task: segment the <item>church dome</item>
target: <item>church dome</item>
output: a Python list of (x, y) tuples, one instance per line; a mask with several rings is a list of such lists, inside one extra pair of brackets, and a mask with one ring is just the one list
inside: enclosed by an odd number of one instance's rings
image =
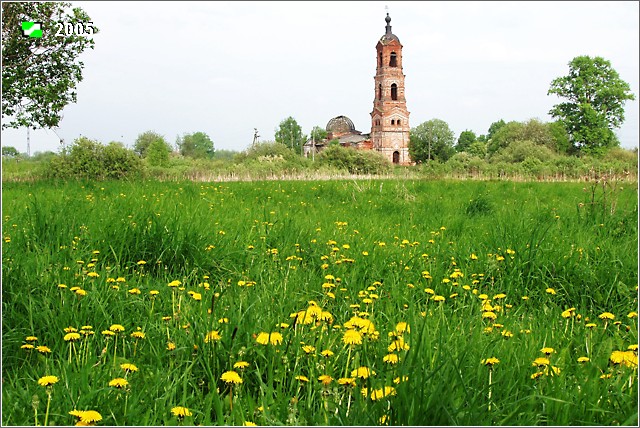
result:
[(334, 118), (329, 121), (326, 126), (326, 132), (335, 134), (355, 133), (355, 127), (352, 121), (348, 117), (340, 115)]

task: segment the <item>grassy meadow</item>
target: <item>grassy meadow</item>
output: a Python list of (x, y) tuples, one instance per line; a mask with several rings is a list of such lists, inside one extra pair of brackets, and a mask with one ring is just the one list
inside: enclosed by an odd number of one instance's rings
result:
[(638, 275), (638, 182), (518, 183), (503, 181), (387, 180), (275, 181), (211, 183), (138, 181), (130, 182), (2, 183), (2, 425), (253, 425), (636, 425), (638, 421), (637, 317)]

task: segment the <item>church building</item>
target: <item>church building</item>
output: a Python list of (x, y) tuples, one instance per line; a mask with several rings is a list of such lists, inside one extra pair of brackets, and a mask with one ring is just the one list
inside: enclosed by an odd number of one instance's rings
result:
[(373, 110), (371, 114), (371, 134), (363, 134), (355, 129), (352, 121), (347, 116), (337, 116), (329, 121), (326, 128), (328, 135), (327, 140), (318, 142), (306, 141), (304, 149), (305, 155), (309, 156), (313, 151), (318, 152), (328, 145), (329, 141), (337, 139), (341, 146), (350, 147), (361, 150), (375, 150), (381, 153), (393, 164), (408, 165), (412, 163), (408, 151), (410, 125), (409, 124), (409, 113), (406, 106), (405, 91), (405, 78), (402, 67), (402, 45), (398, 37), (391, 32), (391, 18), (387, 12), (385, 32), (376, 45), (376, 73), (374, 77), (374, 93)]

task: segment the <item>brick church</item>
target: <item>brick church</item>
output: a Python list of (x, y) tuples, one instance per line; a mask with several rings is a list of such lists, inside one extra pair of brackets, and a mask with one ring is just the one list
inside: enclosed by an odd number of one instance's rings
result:
[(320, 151), (328, 145), (330, 141), (337, 140), (341, 146), (350, 147), (361, 150), (375, 150), (381, 153), (393, 164), (408, 165), (412, 163), (408, 153), (409, 133), (409, 113), (406, 106), (404, 76), (402, 69), (402, 45), (397, 36), (391, 32), (391, 18), (387, 12), (385, 34), (381, 37), (376, 46), (376, 60), (375, 91), (373, 109), (371, 113), (371, 133), (363, 134), (355, 129), (353, 122), (347, 116), (337, 116), (328, 122), (326, 128), (328, 135), (326, 140), (317, 142), (307, 141), (304, 146), (304, 155), (309, 156)]

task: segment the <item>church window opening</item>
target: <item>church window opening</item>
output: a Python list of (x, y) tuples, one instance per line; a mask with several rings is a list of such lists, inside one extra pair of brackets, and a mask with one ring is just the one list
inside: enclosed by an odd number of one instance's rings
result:
[(401, 119), (398, 119), (397, 121), (397, 125), (400, 125), (401, 123)]
[(380, 52), (379, 55), (379, 67), (382, 67), (383, 63), (383, 59), (382, 52)]
[(395, 121), (393, 118), (391, 121), (391, 125), (395, 125)]
[(395, 52), (391, 52), (389, 66), (392, 67), (397, 67), (397, 59), (396, 54)]
[(400, 160), (400, 153), (398, 151), (394, 151), (392, 156), (392, 160), (394, 164), (398, 164)]
[(381, 100), (382, 100), (382, 86), (380, 83), (378, 86), (378, 99)]
[(397, 86), (395, 83), (391, 85), (391, 96), (392, 100), (397, 100)]

